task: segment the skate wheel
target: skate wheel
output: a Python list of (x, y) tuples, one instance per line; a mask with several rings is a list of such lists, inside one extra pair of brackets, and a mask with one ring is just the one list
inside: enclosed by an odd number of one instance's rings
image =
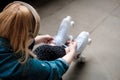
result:
[(84, 56), (80, 56), (79, 61), (80, 62), (84, 63), (86, 61), (86, 57)]

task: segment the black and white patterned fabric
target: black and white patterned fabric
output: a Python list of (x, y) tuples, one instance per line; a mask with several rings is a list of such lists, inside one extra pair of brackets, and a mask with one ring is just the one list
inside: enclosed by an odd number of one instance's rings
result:
[(38, 47), (33, 51), (36, 55), (37, 55), (38, 59), (43, 60), (48, 60), (49, 61), (54, 60), (58, 58), (62, 57), (66, 54), (65, 49), (65, 48), (61, 46), (56, 46), (46, 45), (42, 45)]

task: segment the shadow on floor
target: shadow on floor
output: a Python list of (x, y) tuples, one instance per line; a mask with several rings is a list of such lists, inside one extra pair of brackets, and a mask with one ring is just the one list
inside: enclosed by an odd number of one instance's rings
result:
[[(78, 77), (81, 75), (83, 75), (82, 71), (83, 72), (85, 70), (85, 66), (87, 66), (87, 61), (86, 63), (74, 62), (73, 61), (72, 66), (71, 65), (68, 71), (66, 76), (65, 74), (63, 78), (65, 78), (62, 80), (79, 80), (80, 78)], [(79, 74), (79, 76), (78, 75), (75, 74)], [(73, 73), (74, 73), (74, 74), (73, 75)], [(69, 76), (68, 77), (68, 75), (69, 75)]]

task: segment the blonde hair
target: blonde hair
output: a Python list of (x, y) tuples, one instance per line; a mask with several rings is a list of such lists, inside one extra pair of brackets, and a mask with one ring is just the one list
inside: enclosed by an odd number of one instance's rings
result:
[(24, 59), (19, 62), (23, 63), (26, 62), (30, 54), (33, 55), (31, 51), (28, 48), (29, 41), (31, 37), (33, 38), (37, 35), (40, 25), (40, 18), (38, 14), (34, 8), (30, 5), (24, 2), (19, 1), (15, 1), (7, 5), (4, 9), (0, 14), (0, 36), (5, 38), (9, 39), (10, 43), (10, 44), (15, 52), (17, 54), (21, 54), (21, 52), (24, 56)]

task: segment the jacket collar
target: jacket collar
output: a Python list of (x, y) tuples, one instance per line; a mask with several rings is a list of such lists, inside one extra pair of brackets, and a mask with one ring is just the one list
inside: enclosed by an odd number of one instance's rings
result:
[(10, 41), (6, 38), (0, 37), (0, 46), (10, 47)]

